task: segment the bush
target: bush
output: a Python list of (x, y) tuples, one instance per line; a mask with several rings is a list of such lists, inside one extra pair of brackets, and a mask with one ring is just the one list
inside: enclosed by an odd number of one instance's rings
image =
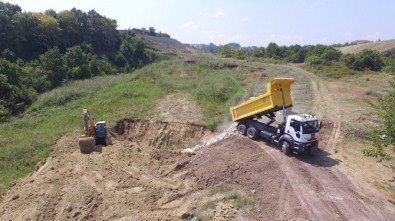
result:
[(355, 55), (350, 55), (350, 54), (343, 56), (341, 60), (346, 63), (347, 66), (352, 69), (357, 70), (364, 70), (365, 68), (369, 69), (373, 71), (380, 71), (384, 65), (384, 63), (379, 52), (371, 50), (365, 50)]
[(374, 147), (368, 148), (363, 150), (363, 154), (366, 156), (379, 158), (379, 161), (391, 159), (391, 155), (386, 151), (386, 147), (392, 147), (392, 152), (395, 152), (395, 82), (391, 82), (391, 90), (385, 95), (379, 98), (377, 104), (369, 103), (374, 109), (373, 114), (383, 121), (378, 127), (373, 128), (372, 132), (368, 137)]
[(386, 67), (383, 67), (382, 71), (388, 73), (394, 74), (395, 72), (395, 61), (394, 60), (387, 62), (388, 63), (384, 66)]
[(338, 61), (342, 55), (342, 53), (338, 50), (334, 48), (329, 48), (325, 50), (321, 56), (322, 59), (329, 61)]
[(313, 55), (308, 57), (307, 57), (305, 61), (305, 62), (311, 66), (314, 66), (322, 63), (323, 61), (320, 57)]

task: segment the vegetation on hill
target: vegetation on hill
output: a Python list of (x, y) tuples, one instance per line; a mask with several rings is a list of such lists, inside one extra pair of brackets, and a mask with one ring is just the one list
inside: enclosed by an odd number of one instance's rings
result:
[[(224, 57), (231, 57), (239, 59), (257, 59), (265, 62), (298, 63), (304, 63), (306, 64), (305, 68), (313, 72), (331, 70), (329, 74), (324, 74), (328, 77), (340, 77), (342, 76), (356, 74), (360, 71), (368, 70), (375, 71), (383, 71), (391, 74), (395, 73), (395, 55), (394, 49), (383, 52), (380, 52), (372, 50), (364, 50), (355, 54), (344, 54), (339, 50), (333, 46), (319, 45), (312, 45), (302, 46), (298, 45), (284, 46), (280, 46), (275, 43), (271, 42), (266, 48), (262, 47), (242, 47), (238, 44), (232, 43), (221, 46), (217, 46), (211, 43), (210, 45), (191, 45), (194, 47), (207, 52), (217, 53)], [(334, 66), (339, 68), (342, 70), (332, 70)]]
[(375, 127), (372, 131), (374, 131), (367, 137), (372, 143), (374, 147), (364, 149), (363, 151), (364, 155), (379, 158), (379, 160), (387, 160), (391, 158), (390, 150), (391, 148), (392, 153), (395, 153), (395, 82), (391, 82), (391, 89), (388, 93), (384, 95), (379, 98), (377, 103), (370, 103), (374, 110), (374, 114), (381, 120), (381, 124)]
[(9, 116), (16, 115), (22, 112), (36, 99), (37, 95), (57, 87), (72, 79), (85, 79), (101, 75), (108, 75), (131, 70), (151, 62), (155, 59), (155, 54), (148, 50), (144, 41), (128, 33), (120, 34), (117, 29), (117, 21), (107, 18), (92, 10), (86, 13), (75, 8), (57, 13), (53, 10), (48, 10), (44, 13), (24, 12), (18, 5), (14, 5), (0, 1), (0, 54), (0, 122), (7, 120)]
[(378, 40), (374, 42), (362, 41), (357, 42), (357, 44), (351, 45), (353, 44), (345, 45), (332, 45), (338, 48), (343, 54), (352, 53), (350, 54), (362, 52), (364, 50), (373, 50), (381, 52), (384, 52), (395, 48), (395, 39), (391, 39), (393, 40)]

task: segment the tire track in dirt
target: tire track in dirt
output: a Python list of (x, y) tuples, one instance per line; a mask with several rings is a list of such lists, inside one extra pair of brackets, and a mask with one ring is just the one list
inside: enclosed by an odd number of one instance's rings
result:
[(338, 144), (340, 144), (342, 139), (341, 134), (341, 112), (339, 107), (335, 100), (323, 81), (318, 77), (311, 73), (299, 68), (291, 66), (291, 68), (299, 72), (305, 76), (310, 80), (311, 87), (314, 99), (313, 102), (313, 111), (320, 117), (324, 120), (333, 121), (333, 124), (329, 138), (327, 141), (323, 141), (327, 144), (322, 148), (333, 154), (337, 152)]
[[(391, 215), (377, 208), (374, 201), (357, 193), (355, 188), (343, 174), (331, 166), (337, 164), (334, 160), (327, 157), (323, 152), (327, 151), (332, 154), (336, 153), (338, 146), (341, 142), (341, 112), (330, 92), (321, 79), (311, 73), (295, 67), (290, 67), (308, 78), (309, 79), (314, 100), (313, 99), (312, 109), (317, 115), (323, 119), (333, 123), (329, 123), (330, 134), (327, 140), (320, 140), (321, 144), (325, 144), (319, 148), (326, 150), (319, 153), (312, 157), (304, 156), (292, 158), (285, 156), (281, 152), (267, 146), (260, 142), (260, 146), (268, 153), (270, 157), (276, 161), (286, 176), (297, 197), (307, 213), (310, 220), (390, 220)], [(280, 199), (284, 195), (280, 190)], [(284, 205), (279, 200), (279, 207)]]
[[(356, 220), (361, 221), (376, 220), (381, 221), (390, 220), (391, 215), (377, 208), (374, 201), (357, 193), (354, 189), (356, 189), (347, 179), (345, 176), (340, 174), (336, 169), (317, 166), (313, 164), (318, 160), (305, 156), (291, 158), (284, 155), (279, 151), (264, 144), (258, 141), (258, 145), (274, 159), (285, 174), (293, 190), (299, 201), (305, 210), (310, 220)], [(280, 198), (278, 208), (286, 208), (286, 203), (284, 203), (284, 194), (281, 187), (279, 194)], [(281, 220), (281, 215), (278, 219)]]
[[(311, 220), (343, 220), (338, 218), (336, 208), (336, 206), (332, 203), (321, 199), (322, 197), (322, 192), (323, 188), (319, 181), (315, 180), (306, 170), (301, 169), (301, 167), (293, 162), (290, 161), (290, 159), (277, 150), (269, 147), (263, 144), (258, 142), (261, 148), (266, 151), (273, 160), (275, 160), (286, 176), (291, 185), (293, 191), (297, 197)], [(283, 206), (279, 204), (280, 208)]]

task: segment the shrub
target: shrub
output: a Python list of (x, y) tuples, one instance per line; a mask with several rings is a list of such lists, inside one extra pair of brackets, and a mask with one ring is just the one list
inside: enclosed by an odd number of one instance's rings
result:
[(305, 62), (311, 66), (314, 66), (322, 63), (323, 61), (320, 57), (313, 55), (308, 57), (307, 57)]
[(347, 66), (355, 70), (362, 70), (366, 68), (371, 70), (374, 71), (380, 71), (384, 65), (384, 63), (379, 52), (371, 50), (365, 50), (355, 55), (347, 55), (343, 56), (341, 60), (346, 63)]
[(372, 132), (368, 137), (374, 147), (363, 149), (363, 155), (371, 157), (375, 157), (379, 159), (379, 161), (390, 159), (391, 155), (386, 151), (386, 147), (392, 147), (392, 152), (395, 152), (395, 82), (391, 82), (391, 90), (385, 95), (379, 98), (377, 104), (369, 103), (374, 109), (373, 114), (383, 121), (378, 127), (373, 128)]

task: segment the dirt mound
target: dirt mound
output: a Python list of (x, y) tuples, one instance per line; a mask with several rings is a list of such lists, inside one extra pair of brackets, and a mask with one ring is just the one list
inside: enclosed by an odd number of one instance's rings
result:
[[(205, 127), (195, 124), (171, 122), (158, 122), (124, 119), (118, 122), (109, 132), (112, 145), (100, 148), (92, 154), (81, 154), (78, 145), (78, 133), (69, 134), (61, 138), (54, 147), (53, 153), (48, 159), (37, 166), (37, 171), (16, 183), (4, 197), (0, 203), (0, 220), (196, 220), (202, 219), (226, 220), (323, 220), (327, 217), (332, 220), (346, 220), (355, 217), (361, 220), (374, 217), (381, 221), (391, 216), (377, 209), (368, 198), (359, 196), (352, 186), (342, 179), (337, 179), (339, 173), (328, 165), (323, 166), (304, 158), (291, 158), (259, 141), (257, 142), (233, 133), (231, 128), (214, 137)], [(196, 152), (184, 152), (191, 148)]]
[[(245, 207), (235, 215), (235, 219), (260, 220), (276, 220), (305, 219), (306, 217), (286, 178), (277, 164), (257, 145), (252, 141), (247, 138), (235, 135), (216, 143), (203, 149), (201, 153), (192, 158), (190, 162), (186, 167), (187, 171), (186, 177), (191, 178), (195, 182), (198, 189), (216, 189), (220, 192), (227, 193), (230, 191), (229, 202), (237, 205), (239, 201), (249, 201)], [(285, 200), (288, 207), (293, 209), (290, 212), (282, 209)], [(201, 212), (205, 215), (210, 216), (207, 212)], [(285, 194), (277, 194), (282, 191)], [(219, 212), (216, 212), (216, 218)]]
[(110, 132), (113, 144), (101, 149), (101, 153), (97, 152), (88, 155), (79, 153), (78, 142), (78, 134), (69, 134), (60, 139), (54, 147), (53, 153), (38, 169), (35, 173), (17, 183), (4, 198), (0, 204), (0, 220), (128, 220), (174, 220), (183, 209), (182, 204), (177, 202), (174, 207), (160, 209), (161, 206), (182, 197), (192, 190), (188, 182), (180, 178), (181, 170), (190, 157), (181, 153), (181, 150), (199, 143), (201, 139), (211, 134), (203, 126), (178, 123), (139, 121), (126, 119), (120, 121)]

